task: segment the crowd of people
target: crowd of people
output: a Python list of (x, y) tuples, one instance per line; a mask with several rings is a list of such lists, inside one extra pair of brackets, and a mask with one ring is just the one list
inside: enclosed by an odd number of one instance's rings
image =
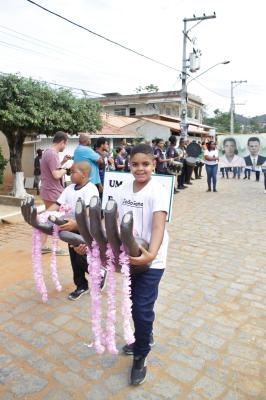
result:
[[(215, 142), (210, 140), (204, 141), (191, 141), (197, 143), (201, 149), (194, 165), (188, 162), (187, 147), (191, 142), (182, 138), (177, 143), (177, 136), (171, 135), (167, 141), (159, 138), (145, 143), (151, 145), (155, 159), (155, 173), (166, 175), (176, 175), (177, 185), (174, 190), (175, 194), (191, 185), (193, 179), (202, 179), (202, 169), (205, 164), (208, 186), (207, 191), (217, 192), (217, 176), (219, 167), (222, 178), (240, 179), (243, 173), (243, 179), (250, 179), (254, 173), (256, 182), (260, 180), (261, 173), (264, 173), (265, 190), (266, 194), (266, 157), (259, 154), (260, 146), (260, 141), (258, 137), (250, 137), (247, 142), (247, 147), (249, 154), (244, 157), (239, 157), (236, 140), (232, 137), (224, 138), (222, 145), (223, 156), (219, 157)], [(46, 171), (43, 175), (41, 196), (47, 208), (64, 188), (63, 179), (68, 170), (63, 168), (64, 162), (72, 158), (74, 162), (86, 160), (91, 167), (90, 181), (97, 186), (101, 198), (102, 197), (105, 172), (109, 171), (130, 172), (130, 155), (133, 143), (128, 143), (126, 139), (122, 139), (117, 147), (110, 151), (108, 139), (102, 137), (98, 138), (92, 149), (90, 135), (82, 132), (79, 137), (79, 144), (75, 150), (73, 157), (67, 155), (61, 163), (59, 171), (55, 168), (53, 172)], [(45, 156), (43, 160), (45, 170), (47, 161), (52, 168), (59, 163), (58, 153), (64, 150), (65, 146), (58, 148), (55, 141), (51, 148), (45, 151)], [(41, 177), (40, 163), (43, 151), (39, 148), (34, 163), (34, 185), (39, 195), (39, 188)], [(55, 180), (53, 187), (49, 189), (49, 182)], [(172, 168), (176, 163), (179, 168)]]

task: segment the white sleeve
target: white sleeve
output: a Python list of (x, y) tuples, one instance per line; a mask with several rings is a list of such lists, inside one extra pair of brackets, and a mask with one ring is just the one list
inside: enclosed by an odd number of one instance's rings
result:
[(88, 189), (83, 192), (83, 199), (86, 206), (87, 208), (89, 205), (90, 201), (93, 196), (95, 196), (99, 197), (99, 193), (97, 188), (96, 185), (92, 184), (90, 185), (89, 185)]
[(154, 188), (154, 192), (152, 198), (152, 213), (158, 211), (165, 211), (168, 215), (169, 207), (169, 196), (170, 196), (162, 185), (155, 186), (158, 186)]

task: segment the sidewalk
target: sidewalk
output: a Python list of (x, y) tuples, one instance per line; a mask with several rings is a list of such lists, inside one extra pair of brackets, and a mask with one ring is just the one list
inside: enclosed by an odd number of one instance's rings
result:
[[(146, 382), (136, 389), (127, 385), (132, 358), (126, 356), (98, 355), (83, 343), (91, 343), (90, 310), (90, 298), (88, 294), (75, 302), (68, 301), (66, 297), (73, 287), (69, 257), (58, 257), (58, 270), (63, 289), (61, 293), (56, 292), (51, 281), (49, 270), (50, 255), (43, 256), (49, 299), (48, 304), (42, 304), (35, 290), (31, 269), (31, 228), (23, 222), (16, 224), (0, 225), (1, 276), (0, 333), (0, 400), (22, 399), (35, 400), (190, 400), (266, 400), (266, 343), (265, 339), (266, 317), (266, 248), (265, 231), (266, 199), (262, 183), (239, 180), (218, 180), (218, 193), (206, 193), (206, 178), (194, 182), (191, 187), (174, 196), (174, 205), (172, 220), (168, 228), (170, 239), (167, 268), (161, 284), (156, 310), (154, 333), (156, 344), (148, 359), (148, 374)], [(122, 321), (118, 305), (117, 345), (120, 349), (123, 344)], [(121, 276), (117, 274), (117, 286), (121, 295)], [(106, 302), (106, 291), (102, 298)]]
[(10, 218), (17, 216), (21, 214), (20, 207), (13, 206), (9, 206), (0, 204), (0, 220), (7, 220)]
[[(0, 223), (3, 222), (22, 222), (23, 220), (23, 218), (21, 214), (21, 210), (20, 207), (16, 206), (11, 206), (0, 204)], [(37, 207), (38, 211), (44, 210), (44, 205), (38, 205)]]

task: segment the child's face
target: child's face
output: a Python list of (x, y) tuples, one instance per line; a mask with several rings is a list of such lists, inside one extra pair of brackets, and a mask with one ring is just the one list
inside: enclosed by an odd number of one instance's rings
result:
[(151, 155), (149, 155), (141, 153), (137, 153), (130, 158), (131, 173), (132, 173), (136, 181), (140, 183), (144, 183), (150, 180), (151, 175), (155, 167), (155, 161)]
[(72, 166), (70, 170), (71, 174), (71, 179), (72, 183), (80, 185), (83, 181), (83, 172), (76, 167), (74, 166)]

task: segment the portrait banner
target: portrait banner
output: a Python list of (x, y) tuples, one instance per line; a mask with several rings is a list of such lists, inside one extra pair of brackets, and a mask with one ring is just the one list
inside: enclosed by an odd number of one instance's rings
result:
[(218, 135), (217, 139), (219, 156), (219, 165), (221, 168), (232, 167), (244, 167), (251, 170), (256, 171), (266, 170), (266, 134), (236, 134), (234, 135)]

